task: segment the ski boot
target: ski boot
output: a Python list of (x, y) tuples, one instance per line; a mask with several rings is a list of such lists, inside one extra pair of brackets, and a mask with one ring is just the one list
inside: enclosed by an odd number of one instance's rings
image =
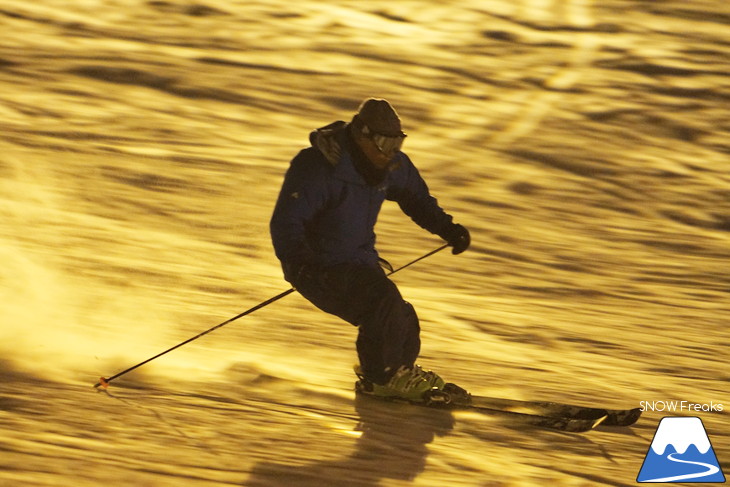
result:
[(413, 365), (413, 372), (419, 375), (429, 382), (432, 388), (435, 388), (441, 390), (445, 385), (445, 381), (438, 375), (432, 371), (425, 371), (422, 367), (418, 365)]
[(424, 372), (419, 368), (402, 366), (396, 372), (385, 384), (377, 384), (365, 378), (359, 366), (355, 366), (355, 371), (359, 378), (355, 385), (356, 391), (362, 393), (385, 399), (399, 399), (414, 403), (428, 403), (432, 392), (438, 390), (431, 383), (437, 383), (435, 377), (428, 376), (424, 376)]

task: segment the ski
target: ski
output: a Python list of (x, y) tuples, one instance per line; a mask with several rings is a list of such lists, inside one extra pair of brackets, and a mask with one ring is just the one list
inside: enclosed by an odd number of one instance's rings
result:
[(358, 382), (356, 386), (356, 392), (374, 400), (405, 403), (423, 407), (452, 410), (472, 411), (487, 415), (499, 417), (512, 424), (533, 426), (557, 431), (577, 433), (586, 432), (596, 427), (607, 419), (607, 415), (587, 418), (550, 416), (537, 413), (527, 413), (511, 411), (482, 404), (472, 404), (468, 393), (454, 384), (447, 384), (444, 391), (436, 391), (426, 397), (424, 401), (410, 401), (396, 397), (380, 397), (369, 394), (361, 389)]
[(578, 420), (600, 420), (604, 426), (628, 426), (634, 424), (639, 418), (642, 412), (640, 408), (628, 409), (607, 409), (553, 402), (516, 400), (485, 396), (472, 395), (462, 388), (454, 384), (445, 384), (443, 391), (433, 391), (429, 396), (428, 401), (437, 401), (475, 408), (483, 408), (510, 411), (517, 409), (526, 410), (526, 414), (532, 414), (549, 417), (560, 418), (568, 418)]
[(606, 415), (596, 418), (582, 418), (549, 416), (538, 414), (517, 412), (496, 408), (492, 408), (476, 405), (470, 405), (454, 403), (447, 405), (443, 405), (438, 403), (424, 404), (427, 407), (445, 408), (453, 410), (469, 410), (492, 416), (498, 416), (505, 419), (512, 424), (518, 424), (534, 426), (547, 429), (568, 432), (578, 433), (590, 431), (602, 423), (607, 419)]
[(485, 396), (471, 396), (471, 405), (478, 407), (484, 407), (504, 410), (519, 409), (550, 417), (565, 417), (590, 420), (605, 417), (602, 423), (603, 426), (629, 426), (635, 424), (642, 412), (640, 408), (626, 409), (609, 409), (574, 405), (562, 403), (542, 401), (532, 401), (509, 399)]

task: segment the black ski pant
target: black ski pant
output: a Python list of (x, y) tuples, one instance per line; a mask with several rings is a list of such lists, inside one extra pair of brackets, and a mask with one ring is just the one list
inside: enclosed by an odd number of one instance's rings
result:
[(403, 299), (398, 289), (381, 268), (355, 264), (339, 264), (312, 274), (305, 273), (293, 284), (302, 295), (320, 309), (337, 316), (359, 328), (356, 346), (363, 374), (368, 380), (383, 385), (400, 366), (413, 366), (420, 351), (420, 328), (418, 318), (412, 305)]

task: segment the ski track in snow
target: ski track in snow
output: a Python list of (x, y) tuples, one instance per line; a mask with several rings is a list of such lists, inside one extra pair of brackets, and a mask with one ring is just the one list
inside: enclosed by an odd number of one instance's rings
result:
[[(367, 404), (353, 398), (354, 328), (316, 310), (296, 293), (149, 364), (113, 383), (110, 396), (94, 393), (91, 384), (154, 355), (287, 289), (269, 241), (268, 222), (288, 160), (306, 144), (309, 130), (351, 115), (363, 97), (380, 95), (393, 101), (409, 134), (405, 147), (441, 204), (472, 232), (473, 248), (457, 257), (443, 251), (393, 277), (422, 320), (422, 364), (478, 394), (624, 408), (648, 401), (726, 402), (730, 372), (725, 359), (730, 338), (730, 150), (726, 108), (730, 99), (730, 12), (726, 1), (551, 0), (432, 2), (136, 1), (4, 0), (0, 6), (0, 229), (0, 486), (304, 486), (621, 486), (633, 484), (661, 413), (646, 413), (630, 431), (596, 431), (580, 436), (522, 428), (472, 413), (427, 413), (404, 406)], [(397, 267), (442, 244), (416, 227), (393, 205), (385, 205), (378, 224), (378, 250)], [(719, 461), (730, 459), (730, 422), (726, 413), (702, 414)]]

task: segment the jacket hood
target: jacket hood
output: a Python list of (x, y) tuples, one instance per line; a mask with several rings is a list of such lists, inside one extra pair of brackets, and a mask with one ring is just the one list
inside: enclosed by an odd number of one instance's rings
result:
[(341, 135), (348, 125), (345, 121), (337, 121), (315, 130), (310, 133), (309, 139), (312, 146), (320, 151), (331, 165), (335, 166), (339, 161), (343, 151), (341, 145)]

